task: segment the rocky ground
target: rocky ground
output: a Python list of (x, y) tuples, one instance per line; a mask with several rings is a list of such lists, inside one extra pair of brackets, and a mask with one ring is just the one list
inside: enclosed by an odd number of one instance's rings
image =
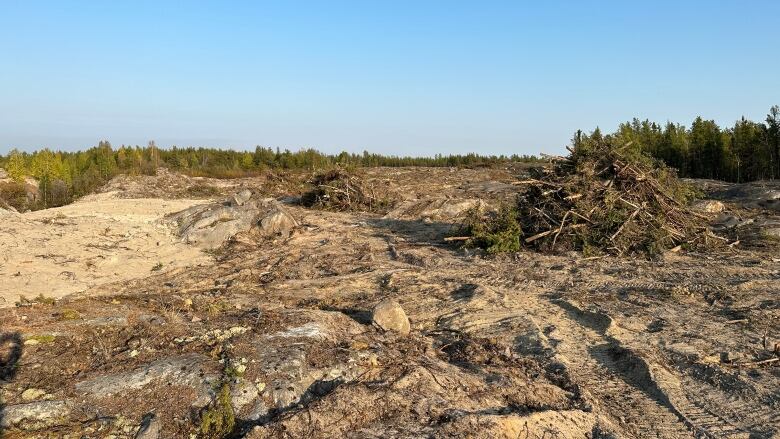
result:
[[(513, 198), (515, 170), (371, 169), (368, 176), (405, 198), (388, 214), (311, 210), (294, 204), (301, 185), (281, 177), (197, 183), (215, 189), (200, 202), (180, 201), (192, 183), (162, 185), (152, 177), (114, 182), (112, 199), (139, 200), (135, 205), (152, 205), (149, 195), (171, 206), (149, 223), (166, 232), (177, 255), (196, 252), (190, 263), (164, 264), (158, 269), (132, 266), (136, 276), (98, 277), (75, 293), (54, 301), (32, 281), (13, 285), (16, 292), (45, 297), (0, 310), (0, 427), (6, 437), (271, 437), (680, 438), (695, 437), (772, 438), (780, 434), (780, 247), (777, 240), (779, 185), (731, 185), (697, 181), (717, 202), (703, 204), (721, 233), (738, 243), (716, 254), (669, 253), (655, 260), (584, 257), (580, 254), (546, 255), (529, 252), (490, 257), (446, 241), (470, 206)], [(72, 240), (72, 251), (128, 258), (127, 250), (88, 247), (91, 241)], [(24, 213), (15, 228), (40, 227), (40, 220)], [(82, 217), (64, 214), (73, 228), (66, 235), (76, 234)], [(222, 247), (207, 238), (211, 229), (220, 237), (232, 236)], [(43, 282), (54, 291), (67, 281), (55, 276)], [(3, 243), (4, 265), (20, 263)], [(95, 273), (117, 269), (97, 265)]]

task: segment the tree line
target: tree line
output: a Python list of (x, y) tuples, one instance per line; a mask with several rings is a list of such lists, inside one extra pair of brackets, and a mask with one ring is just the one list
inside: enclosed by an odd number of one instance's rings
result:
[[(267, 169), (301, 169), (314, 170), (338, 166), (347, 167), (406, 166), (461, 167), (489, 166), (509, 162), (535, 162), (541, 159), (527, 155), (438, 155), (431, 157), (402, 157), (367, 153), (325, 154), (312, 148), (294, 152), (257, 146), (254, 151), (240, 151), (210, 148), (159, 148), (153, 141), (144, 146), (122, 146), (115, 148), (107, 141), (101, 141), (97, 146), (78, 152), (55, 151), (44, 149), (31, 153), (12, 150), (6, 155), (0, 155), (0, 168), (4, 168), (15, 183), (0, 184), (0, 199), (12, 205), (33, 209), (59, 206), (90, 193), (119, 173), (153, 175), (160, 166), (194, 176), (229, 178), (255, 175)], [(756, 122), (741, 118), (732, 127), (721, 128), (713, 121), (697, 117), (689, 127), (671, 122), (664, 124), (637, 119), (621, 124), (615, 133), (608, 134), (617, 141), (643, 153), (659, 159), (677, 170), (681, 177), (716, 179), (734, 182), (744, 182), (780, 178), (780, 107), (773, 106), (763, 122)], [(577, 131), (571, 143), (575, 146), (588, 138), (594, 139), (604, 136), (598, 128), (589, 134)], [(23, 181), (26, 177), (34, 177), (38, 183), (38, 196), (32, 202)]]
[[(772, 106), (763, 122), (750, 121), (743, 117), (735, 123), (733, 127), (721, 128), (713, 121), (697, 117), (689, 128), (682, 125), (669, 122), (663, 125), (647, 120), (641, 121), (637, 119), (621, 124), (615, 133), (610, 134), (619, 144), (630, 145), (644, 153), (661, 160), (671, 167), (676, 168), (680, 177), (713, 179), (735, 182), (746, 182), (760, 180), (771, 180), (780, 178), (780, 107)], [(578, 130), (572, 142), (574, 146), (583, 141), (584, 134)], [(588, 136), (595, 137), (602, 136), (601, 130), (597, 129)]]
[[(102, 141), (95, 147), (77, 152), (55, 151), (44, 149), (32, 153), (22, 152), (15, 149), (4, 156), (0, 155), (0, 168), (4, 168), (15, 184), (0, 185), (0, 198), (12, 205), (33, 209), (61, 206), (79, 197), (91, 193), (118, 174), (145, 175), (154, 175), (160, 167), (194, 176), (202, 176), (218, 178), (232, 178), (256, 175), (268, 169), (313, 170), (336, 166), (347, 167), (409, 166), (460, 167), (488, 166), (508, 162), (532, 162), (540, 159), (534, 156), (521, 155), (503, 156), (470, 154), (460, 155), (436, 155), (432, 157), (402, 157), (367, 153), (358, 154), (354, 153), (326, 154), (313, 149), (306, 149), (295, 152), (257, 146), (254, 151), (240, 151), (209, 148), (159, 148), (153, 141), (144, 146), (122, 146), (115, 148), (107, 141)], [(36, 178), (38, 185), (38, 196), (34, 203), (25, 200), (27, 192), (23, 184), (26, 177)]]

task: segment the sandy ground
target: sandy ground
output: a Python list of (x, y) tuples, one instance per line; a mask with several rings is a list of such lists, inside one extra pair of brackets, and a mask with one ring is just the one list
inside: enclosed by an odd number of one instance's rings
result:
[(21, 294), (27, 297), (42, 295), (55, 298), (86, 290), (93, 286), (147, 276), (159, 263), (162, 270), (206, 263), (211, 259), (200, 250), (177, 241), (170, 228), (159, 221), (164, 215), (187, 208), (204, 200), (122, 199), (116, 198), (114, 193), (106, 193), (87, 197), (68, 206), (21, 214), (6, 214), (1, 218), (0, 244), (0, 307), (13, 306)]

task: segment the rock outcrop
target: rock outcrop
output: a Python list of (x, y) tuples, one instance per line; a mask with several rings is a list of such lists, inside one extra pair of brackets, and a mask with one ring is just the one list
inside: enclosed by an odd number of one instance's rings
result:
[(219, 247), (238, 233), (248, 231), (256, 227), (264, 234), (271, 235), (289, 235), (297, 224), (295, 220), (284, 208), (281, 203), (271, 198), (257, 198), (247, 189), (234, 195), (226, 201), (198, 205), (168, 216), (170, 220), (175, 222), (178, 229), (178, 234), (184, 242), (194, 244), (207, 249), (213, 249)]
[(388, 219), (421, 220), (426, 222), (439, 221), (447, 222), (462, 219), (467, 212), (471, 209), (479, 207), (485, 207), (485, 203), (478, 199), (458, 199), (442, 197), (409, 200), (399, 205), (384, 217)]

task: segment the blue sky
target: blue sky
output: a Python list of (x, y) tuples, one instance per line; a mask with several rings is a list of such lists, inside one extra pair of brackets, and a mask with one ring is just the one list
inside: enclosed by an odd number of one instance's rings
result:
[(114, 144), (144, 144), (153, 138), (160, 145), (252, 148), (256, 145), (287, 148), (313, 147), (328, 152), (365, 150), (390, 154), (432, 155), (438, 153), (529, 153), (562, 151), (575, 129), (612, 128), (633, 117), (688, 123), (698, 114), (728, 126), (742, 116), (761, 121), (771, 105), (780, 104), (780, 1), (595, 2), (305, 1), (22, 1), (0, 0), (0, 154), (14, 147), (28, 150), (40, 148), (84, 149), (106, 138)]

